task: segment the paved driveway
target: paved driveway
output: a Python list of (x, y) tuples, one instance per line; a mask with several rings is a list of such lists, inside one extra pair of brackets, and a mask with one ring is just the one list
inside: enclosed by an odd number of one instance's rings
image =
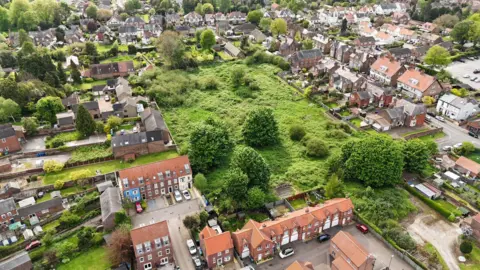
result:
[(23, 144), (22, 148), (24, 152), (29, 152), (41, 150), (45, 150), (46, 149), (45, 144), (45, 140), (46, 136), (36, 136), (38, 137), (34, 137), (28, 138), (27, 142), (24, 144)]
[[(268, 270), (285, 269), (296, 260), (303, 261), (308, 261), (312, 263), (315, 269), (330, 269), (330, 263), (328, 257), (329, 241), (320, 243), (315, 239), (305, 243), (300, 241), (283, 246), (282, 249), (286, 247), (292, 246), (296, 253), (292, 256), (281, 260), (278, 255), (275, 255), (274, 259), (259, 265), (254, 269), (263, 270)], [(342, 229), (350, 233), (371, 253), (377, 258), (374, 269), (377, 270), (387, 266), (393, 253), (389, 248), (371, 234), (362, 234), (352, 225), (343, 228), (339, 227), (332, 228), (326, 231), (328, 233), (333, 236)], [(399, 257), (393, 257), (390, 269), (401, 270), (408, 270), (413, 269)]]
[(49, 160), (55, 160), (62, 163), (66, 163), (71, 156), (71, 153), (66, 153), (64, 154), (54, 155), (41, 157), (29, 158), (18, 159), (14, 161), (12, 165), (12, 169), (17, 172), (35, 168), (37, 160), (42, 160), (44, 161)]
[(457, 143), (466, 142), (466, 141), (471, 142), (478, 148), (480, 148), (480, 140), (472, 137), (468, 135), (468, 131), (462, 127), (456, 125), (448, 121), (442, 122), (436, 119), (432, 119), (432, 123), (438, 126), (443, 128), (443, 131), (446, 135), (442, 138), (437, 140), (438, 145), (440, 149), (444, 146), (452, 146)]
[(475, 76), (479, 77), (480, 75), (480, 74), (473, 74), (474, 70), (480, 67), (480, 60), (476, 60), (472, 61), (465, 59), (466, 62), (464, 63), (459, 62), (455, 62), (450, 65), (446, 68), (447, 71), (451, 73), (453, 77), (454, 77), (463, 83), (470, 85), (473, 89), (479, 89), (480, 87), (480, 82), (474, 82), (470, 81), (470, 78), (463, 78), (464, 74), (468, 74), (471, 76), (469, 77)]
[(98, 143), (107, 141), (106, 140), (106, 135), (102, 134), (103, 135), (93, 135), (86, 139), (82, 140), (68, 142), (67, 141), (66, 146), (79, 146), (87, 144)]

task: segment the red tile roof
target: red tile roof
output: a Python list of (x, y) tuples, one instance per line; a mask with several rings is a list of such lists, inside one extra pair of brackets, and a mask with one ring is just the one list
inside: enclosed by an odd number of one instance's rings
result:
[(343, 257), (339, 256), (334, 260), (333, 259), (332, 266), (335, 266), (336, 269), (345, 270), (356, 269), (348, 263)]
[(227, 231), (219, 234), (214, 230), (207, 226), (200, 232), (200, 237), (204, 239), (205, 252), (206, 256), (214, 255), (220, 252), (227, 250), (233, 249), (233, 243), (231, 233)]
[[(159, 178), (158, 173), (162, 173), (165, 180), (173, 180), (173, 179), (191, 174), (191, 170), (189, 161), (188, 156), (182, 156), (170, 159), (152, 163), (144, 165), (121, 170), (118, 173), (120, 181), (126, 178), (129, 180), (129, 188), (133, 188), (139, 186), (138, 178), (143, 177), (145, 183), (148, 179), (152, 182), (160, 182)], [(187, 163), (190, 172), (186, 172), (185, 166)], [(166, 171), (170, 171), (170, 176), (169, 179), (166, 175)], [(132, 185), (132, 181), (134, 182)]]
[(420, 71), (413, 68), (410, 68), (398, 78), (398, 81), (422, 92), (424, 92), (435, 82), (435, 78), (427, 74), (420, 72)]
[(130, 231), (131, 239), (132, 237), (132, 241), (134, 248), (137, 244), (141, 244), (148, 241), (152, 241), (155, 239), (167, 236), (170, 238), (169, 233), (168, 225), (167, 221), (164, 221), (160, 222), (149, 225), (142, 227), (137, 228)]
[(314, 270), (312, 263), (308, 262), (303, 262), (295, 260), (291, 265), (286, 268), (286, 270)]
[(456, 161), (456, 165), (461, 167), (471, 172), (476, 175), (479, 174), (480, 170), (480, 164), (463, 156), (462, 156)]
[[(344, 231), (340, 231), (331, 239), (331, 243), (335, 245), (340, 250), (341, 250), (356, 267), (360, 267), (366, 262), (369, 255), (368, 251), (350, 234)], [(341, 267), (338, 269), (349, 269), (345, 268)], [(340, 261), (339, 263), (344, 264)], [(341, 256), (340, 254), (337, 256)]]
[(402, 67), (401, 63), (397, 61), (392, 58), (385, 56), (381, 56), (383, 57), (380, 57), (372, 64), (371, 69), (372, 69), (387, 76), (387, 77), (391, 77), (395, 75)]

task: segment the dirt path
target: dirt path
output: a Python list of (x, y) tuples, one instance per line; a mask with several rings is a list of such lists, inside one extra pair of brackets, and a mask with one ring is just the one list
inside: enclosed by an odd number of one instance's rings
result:
[(415, 199), (415, 205), (419, 208), (420, 213), (416, 215), (413, 221), (409, 224), (405, 224), (406, 229), (410, 233), (417, 243), (421, 244), (425, 241), (430, 242), (438, 251), (445, 261), (450, 270), (460, 270), (454, 251), (454, 246), (458, 237), (461, 233), (461, 230), (457, 224), (451, 223), (442, 218), (422, 202)]

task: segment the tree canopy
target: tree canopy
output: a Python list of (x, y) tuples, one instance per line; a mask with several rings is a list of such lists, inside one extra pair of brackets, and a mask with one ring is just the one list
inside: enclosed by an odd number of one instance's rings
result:
[(162, 58), (166, 60), (169, 65), (175, 66), (181, 63), (183, 59), (185, 51), (185, 47), (183, 42), (179, 34), (173, 31), (166, 31), (161, 34), (158, 40), (157, 44), (158, 50)]
[(93, 134), (96, 128), (96, 124), (94, 120), (90, 114), (87, 110), (83, 105), (79, 105), (77, 111), (75, 125), (76, 123), (76, 130), (82, 134), (82, 135), (89, 136)]
[(207, 50), (211, 49), (216, 42), (215, 35), (213, 31), (209, 29), (202, 32), (201, 35), (200, 43), (203, 49), (207, 49)]
[(247, 145), (260, 147), (274, 145), (278, 142), (278, 136), (279, 134), (277, 121), (275, 119), (273, 114), (273, 110), (268, 108), (260, 108), (249, 112), (246, 119), (242, 129), (242, 133), (245, 141)]
[(247, 21), (251, 23), (256, 24), (258, 25), (260, 21), (263, 17), (263, 14), (261, 10), (252, 10), (254, 11), (250, 11), (247, 16)]
[(287, 30), (287, 24), (285, 20), (281, 18), (277, 18), (271, 22), (270, 29), (270, 30), (274, 36), (277, 36), (282, 34), (286, 34)]
[(429, 150), (424, 142), (418, 139), (414, 139), (412, 140), (405, 141), (403, 153), (404, 151), (405, 170), (411, 172), (415, 172), (419, 173), (426, 168), (430, 154)]
[(36, 106), (37, 114), (38, 118), (44, 120), (48, 122), (52, 125), (56, 123), (57, 120), (56, 115), (59, 112), (63, 111), (64, 107), (62, 103), (60, 98), (56, 97), (49, 96), (41, 99), (37, 102)]
[(261, 155), (251, 147), (239, 147), (234, 151), (231, 162), (231, 167), (237, 168), (242, 172), (248, 177), (248, 187), (252, 188), (256, 186), (261, 188), (266, 191), (269, 187), (270, 175), (270, 171), (269, 167)]
[(424, 62), (429, 65), (431, 65), (435, 67), (443, 67), (448, 65), (451, 63), (450, 54), (446, 49), (438, 45), (435, 45), (428, 50), (426, 55), (424, 59)]

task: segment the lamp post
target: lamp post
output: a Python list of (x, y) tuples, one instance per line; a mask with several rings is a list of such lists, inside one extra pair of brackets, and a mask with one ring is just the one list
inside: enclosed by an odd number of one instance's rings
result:
[(390, 270), (390, 266), (393, 258), (394, 256), (392, 253), (391, 258), (389, 264), (387, 268), (389, 270)]

